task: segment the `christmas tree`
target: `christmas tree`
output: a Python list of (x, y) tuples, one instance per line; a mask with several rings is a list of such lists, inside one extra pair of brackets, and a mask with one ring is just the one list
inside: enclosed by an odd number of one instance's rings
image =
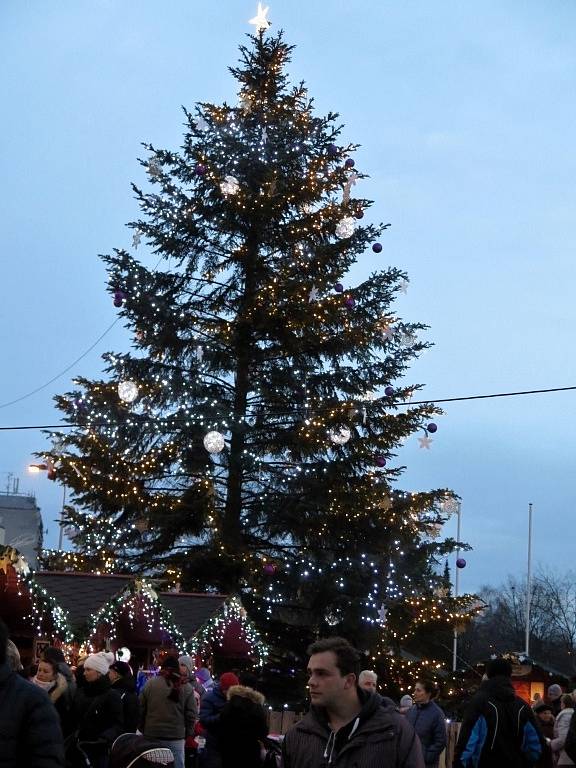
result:
[[(71, 431), (58, 435), (46, 458), (54, 464), (58, 479), (71, 487), (74, 504), (68, 507), (67, 526), (87, 567), (134, 572), (178, 582), (186, 589), (238, 593), (271, 644), (299, 653), (317, 634), (342, 633), (394, 669), (394, 652), (419, 636), (423, 624), (450, 625), (467, 604), (442, 593), (437, 563), (455, 544), (431, 537), (449, 514), (454, 495), (446, 489), (415, 493), (402, 491), (397, 484), (403, 469), (396, 457), (400, 444), (415, 432), (428, 448), (437, 409), (430, 403), (408, 404), (419, 387), (404, 382), (409, 363), (429, 345), (417, 338), (424, 325), (403, 320), (391, 308), (409, 278), (398, 268), (383, 265), (381, 237), (388, 225), (362, 222), (372, 203), (358, 195), (365, 172), (355, 167), (355, 145), (342, 140), (336, 113), (317, 117), (304, 84), (290, 86), (285, 70), (292, 51), (281, 34), (270, 35), (264, 11), (257, 14), (255, 32), (232, 73), (239, 85), (238, 105), (202, 103), (187, 112), (183, 145), (178, 153), (146, 145), (147, 188), (133, 187), (142, 216), (131, 224), (134, 246), (103, 257), (108, 272), (110, 294), (134, 340), (130, 352), (105, 354), (106, 376), (100, 380), (77, 379), (75, 391), (56, 398)], [(349, 285), (349, 269), (361, 257), (380, 267), (359, 285)], [(154, 266), (146, 266), (134, 253), (140, 247)]]

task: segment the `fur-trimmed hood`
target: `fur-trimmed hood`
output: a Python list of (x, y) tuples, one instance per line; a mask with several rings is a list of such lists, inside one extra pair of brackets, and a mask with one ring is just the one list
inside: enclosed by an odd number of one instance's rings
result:
[(249, 687), (240, 685), (235, 685), (228, 688), (226, 695), (228, 700), (236, 696), (246, 698), (257, 704), (262, 705), (264, 704), (265, 698), (261, 693)]
[(56, 685), (50, 690), (49, 694), (50, 700), (54, 703), (64, 694), (68, 691), (68, 684), (64, 676), (59, 671), (56, 676)]

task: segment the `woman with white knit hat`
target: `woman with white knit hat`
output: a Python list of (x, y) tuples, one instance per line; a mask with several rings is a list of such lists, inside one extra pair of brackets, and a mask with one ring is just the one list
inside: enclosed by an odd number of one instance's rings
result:
[[(108, 754), (111, 744), (123, 730), (123, 707), (120, 695), (112, 688), (107, 674), (110, 666), (114, 661), (114, 655), (105, 651), (88, 655), (83, 664), (84, 684), (78, 687), (73, 704), (73, 713), (76, 729), (76, 743), (88, 756), (94, 768), (105, 768), (108, 763)], [(76, 748), (71, 756), (74, 765), (86, 766)]]

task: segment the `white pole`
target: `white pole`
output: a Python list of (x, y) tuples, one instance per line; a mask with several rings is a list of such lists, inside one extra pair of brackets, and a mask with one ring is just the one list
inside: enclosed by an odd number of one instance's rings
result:
[[(459, 501), (457, 504), (457, 537), (458, 547), (456, 551), (456, 560), (458, 560), (460, 556), (459, 544), (461, 539), (461, 505)], [(457, 654), (458, 634), (456, 626), (454, 627), (453, 644), (453, 662), (452, 667), (454, 673), (457, 669)], [(460, 570), (456, 564), (454, 597), (458, 597), (459, 593), (459, 574)]]
[(530, 622), (531, 600), (531, 573), (532, 527), (532, 503), (529, 503), (528, 539), (527, 575), (526, 615), (525, 640), (525, 652), (527, 656), (529, 656), (530, 634)]

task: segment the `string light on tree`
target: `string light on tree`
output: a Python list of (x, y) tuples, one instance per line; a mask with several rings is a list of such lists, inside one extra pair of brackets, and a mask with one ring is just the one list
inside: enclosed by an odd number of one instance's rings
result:
[[(269, 641), (303, 654), (319, 620), (340, 611), (339, 631), (356, 633), (375, 654), (384, 634), (388, 648), (412, 629), (412, 613), (404, 611), (407, 598), (421, 597), (424, 607), (434, 604), (434, 558), (450, 551), (450, 543), (431, 541), (425, 525), (449, 490), (403, 492), (399, 486), (402, 467), (392, 466), (401, 444), (423, 424), (431, 424), (439, 410), (432, 402), (407, 403), (417, 387), (405, 383), (410, 360), (430, 345), (423, 341), (404, 348), (401, 334), (419, 334), (424, 326), (395, 317), (392, 305), (406, 276), (398, 268), (372, 269), (386, 227), (365, 222), (371, 201), (352, 199), (355, 145), (344, 141), (332, 113), (319, 117), (304, 85), (291, 86), (285, 70), (292, 50), (281, 35), (266, 34), (268, 9), (260, 5), (251, 36), (232, 72), (242, 106), (202, 103), (187, 111), (183, 150), (158, 149), (147, 143), (150, 160), (144, 189), (136, 187), (140, 216), (128, 226), (143, 233), (160, 260), (153, 269), (121, 247), (104, 257), (111, 291), (122, 289), (123, 318), (137, 346), (105, 357), (107, 381), (82, 379), (57, 402), (71, 430), (61, 453), (58, 474), (81, 502), (67, 508), (66, 521), (76, 532), (74, 556), (52, 561), (92, 571), (140, 570), (188, 590), (240, 594)], [(127, 378), (139, 384), (139, 402), (130, 408), (118, 407), (117, 383)], [(287, 615), (305, 616), (297, 638), (289, 634)], [(363, 258), (365, 278), (354, 284), (354, 263)], [(391, 610), (384, 633), (377, 617), (382, 604)], [(132, 609), (154, 601), (143, 592)], [(218, 636), (226, 630), (217, 622), (211, 626)]]

